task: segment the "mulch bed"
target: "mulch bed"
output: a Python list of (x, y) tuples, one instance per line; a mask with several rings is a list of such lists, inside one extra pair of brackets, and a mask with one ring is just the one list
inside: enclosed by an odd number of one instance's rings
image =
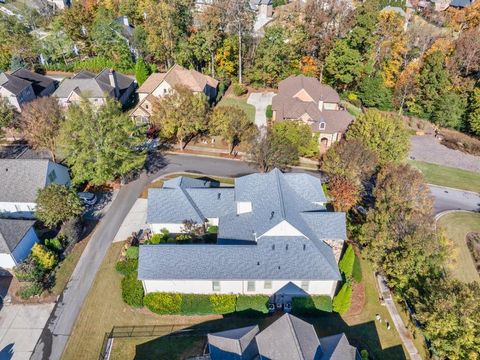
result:
[(348, 311), (344, 315), (344, 317), (353, 317), (361, 314), (365, 305), (365, 285), (363, 281), (360, 284), (353, 282), (352, 285), (352, 298), (350, 307)]

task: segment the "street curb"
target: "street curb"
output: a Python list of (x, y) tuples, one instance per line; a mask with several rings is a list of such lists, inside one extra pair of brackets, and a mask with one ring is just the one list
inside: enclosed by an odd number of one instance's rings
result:
[(469, 193), (475, 195), (479, 195), (480, 193), (478, 192), (467, 190), (456, 188), (444, 186), (428, 183), (427, 184), (427, 185), (439, 188), (451, 190), (455, 191), (459, 191)]
[(435, 215), (435, 222), (436, 222), (442, 217), (451, 213), (472, 213), (477, 214), (478, 212), (471, 210), (446, 210), (444, 211), (439, 213)]

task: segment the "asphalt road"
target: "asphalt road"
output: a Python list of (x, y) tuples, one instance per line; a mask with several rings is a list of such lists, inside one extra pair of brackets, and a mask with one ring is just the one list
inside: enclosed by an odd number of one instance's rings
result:
[[(31, 359), (36, 360), (42, 359), (56, 360), (60, 359), (65, 348), (77, 317), (103, 259), (121, 224), (143, 189), (149, 182), (164, 174), (174, 172), (191, 172), (201, 174), (236, 177), (252, 173), (257, 171), (245, 162), (185, 155), (168, 155), (163, 158), (149, 164), (147, 173), (142, 173), (138, 179), (121, 188), (106, 214), (99, 224), (83, 253), (63, 293), (59, 299), (36, 346)], [(480, 197), (471, 193), (431, 186), (432, 192), (435, 197), (435, 206), (436, 212), (455, 209), (476, 210), (480, 205)], [(319, 177), (319, 172), (309, 172)]]

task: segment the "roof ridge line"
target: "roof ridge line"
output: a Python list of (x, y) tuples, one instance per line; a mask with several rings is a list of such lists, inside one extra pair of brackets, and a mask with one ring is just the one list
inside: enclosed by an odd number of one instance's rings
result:
[(295, 329), (291, 320), (290, 314), (286, 314), (285, 316), (287, 316), (289, 326), (294, 336), (293, 337), (295, 345), (297, 351), (301, 356), (302, 359), (305, 359), (305, 357), (300, 346)]
[(286, 220), (286, 215), (284, 202), (282, 189), (280, 181), (279, 174), (277, 174), (281, 171), (277, 169), (277, 171), (275, 171), (275, 177), (277, 185), (277, 190), (279, 194), (280, 206), (281, 213), (283, 221), (284, 220)]

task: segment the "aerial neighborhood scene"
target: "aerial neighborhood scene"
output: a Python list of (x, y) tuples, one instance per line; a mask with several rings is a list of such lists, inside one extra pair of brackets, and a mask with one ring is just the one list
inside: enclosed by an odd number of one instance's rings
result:
[(421, 360), (480, 360), (480, 0), (0, 0), (0, 360), (146, 360)]

